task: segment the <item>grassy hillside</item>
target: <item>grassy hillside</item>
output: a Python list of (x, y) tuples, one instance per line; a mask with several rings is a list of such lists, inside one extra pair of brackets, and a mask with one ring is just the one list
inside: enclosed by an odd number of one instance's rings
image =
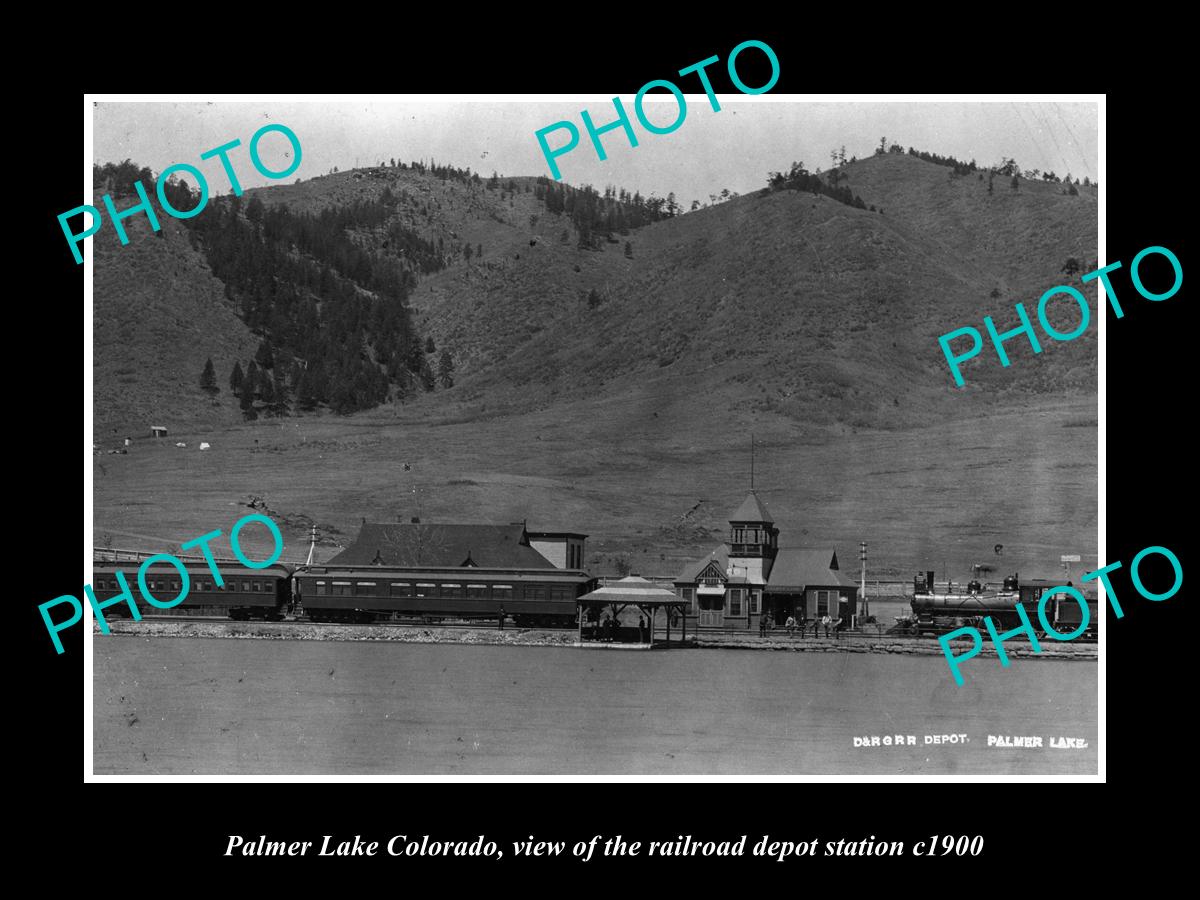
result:
[[(173, 436), (178, 431), (225, 426), (240, 421), (237, 404), (229, 395), (228, 378), (235, 360), (249, 358), (258, 344), (225, 296), (223, 283), (213, 277), (201, 253), (193, 247), (187, 231), (179, 221), (160, 215), (162, 229), (156, 237), (144, 215), (124, 220), (131, 242), (123, 247), (108, 224), (94, 237), (93, 393), (94, 437), (104, 448), (118, 445), (125, 436), (148, 436), (150, 424), (167, 426)], [(199, 378), (208, 357), (212, 358), (221, 392), (214, 399), (199, 388)]]
[[(1065, 197), (1055, 185), (982, 181), (909, 156), (889, 155), (847, 164), (842, 172), (854, 193), (884, 211), (860, 210), (812, 193), (763, 191), (632, 231), (594, 250), (582, 250), (567, 216), (549, 213), (522, 178), (513, 193), (397, 169), (360, 170), (248, 193), (309, 213), (390, 192), (400, 199), (396, 219), (455, 255), (446, 269), (422, 278), (409, 301), (421, 332), (455, 357), (456, 384), (349, 417), (316, 414), (242, 424), (227, 389), (213, 408), (196, 384), (205, 356), (212, 355), (223, 388), (234, 357), (246, 359), (256, 346), (175, 221), (163, 240), (139, 234), (129, 247), (96, 247), (97, 410), (122, 423), (152, 414), (214, 444), (209, 452), (137, 445), (129, 456), (97, 458), (95, 530), (122, 545), (163, 546), (236, 521), (251, 496), (264, 496), (287, 537), (290, 558), (302, 558), (307, 522), (319, 522), (332, 545), (351, 539), (362, 520), (517, 521), (590, 533), (590, 565), (603, 572), (625, 555), (644, 573), (665, 573), (724, 537), (725, 518), (747, 488), (749, 434), (762, 441), (757, 480), (779, 521), (785, 545), (834, 542), (849, 560), (859, 539), (872, 542), (873, 572), (905, 576), (923, 566), (960, 575), (1004, 545), (1001, 567), (1050, 573), (1059, 553), (1093, 554), (1096, 523), (1096, 330), (1069, 344), (1047, 343), (1038, 357), (1012, 343), (1008, 370), (988, 351), (967, 369), (967, 388), (955, 390), (936, 337), (991, 314), (1010, 328), (1013, 301), (1022, 300), (1031, 313), (1045, 288), (1071, 280), (1059, 271), (1066, 257), (1095, 258), (1097, 225), (1094, 193)], [(358, 245), (387, 256), (383, 228), (352, 233)], [(484, 250), (469, 261), (456, 250), (465, 243)]]

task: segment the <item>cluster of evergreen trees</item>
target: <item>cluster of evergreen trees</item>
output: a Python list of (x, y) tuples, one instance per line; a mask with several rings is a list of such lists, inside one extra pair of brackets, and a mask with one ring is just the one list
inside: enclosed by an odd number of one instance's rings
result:
[[(396, 223), (387, 224), (396, 199), (387, 194), (379, 201), (366, 201), (312, 215), (292, 212), (280, 206), (265, 207), (256, 197), (244, 206), (237, 197), (214, 200), (194, 219), (185, 220), (215, 275), (225, 283), (227, 296), (236, 303), (248, 326), (263, 337), (272, 365), (257, 360), (256, 370), (271, 375), (251, 378), (248, 370), (242, 374), (248, 385), (237, 392), (248, 415), (259, 401), (269, 414), (286, 414), (292, 396), (303, 410), (323, 404), (342, 414), (373, 407), (393, 396), (403, 396), (429, 366), (406, 302), (420, 272), (436, 271), (445, 264), (441, 253), (434, 245)], [(396, 256), (372, 254), (351, 240), (351, 230), (387, 226), (387, 246)]]
[(836, 169), (829, 171), (829, 182), (819, 174), (810, 173), (802, 162), (793, 162), (788, 172), (770, 172), (768, 178), (768, 185), (771, 190), (777, 191), (787, 189), (798, 191), (809, 191), (815, 194), (822, 194), (850, 206), (861, 209), (867, 209), (867, 205), (847, 187), (838, 185), (839, 174)]
[[(141, 181), (148, 196), (152, 196), (155, 179), (151, 170), (147, 167), (139, 167), (128, 158), (119, 163), (106, 163), (102, 166), (93, 164), (93, 186), (115, 198), (127, 196), (136, 196), (134, 182)], [(196, 204), (194, 200), (191, 205), (177, 205), (172, 202), (176, 209), (187, 210)], [(168, 200), (172, 199), (168, 192)]]
[(270, 416), (286, 416), (291, 412), (293, 395), (304, 410), (314, 409), (318, 402), (306, 377), (306, 372), (300, 361), (294, 359), (287, 363), (277, 362), (269, 344), (264, 341), (259, 347), (255, 356), (243, 371), (240, 361), (235, 361), (229, 382), (232, 393), (239, 398), (241, 408), (246, 419), (255, 420), (261, 412)]
[(978, 167), (974, 158), (968, 162), (963, 162), (951, 156), (945, 156), (925, 151), (919, 151), (909, 146), (907, 154), (935, 164), (952, 168), (957, 175), (966, 175), (976, 171)]
[(683, 211), (672, 192), (665, 198), (651, 197), (645, 198), (636, 192), (631, 195), (626, 190), (608, 186), (603, 195), (589, 184), (578, 188), (539, 176), (533, 188), (534, 196), (543, 202), (549, 212), (569, 216), (579, 235), (579, 247), (587, 249), (595, 247), (601, 238), (610, 239), (614, 233), (628, 234), (629, 230), (663, 219), (678, 215)]

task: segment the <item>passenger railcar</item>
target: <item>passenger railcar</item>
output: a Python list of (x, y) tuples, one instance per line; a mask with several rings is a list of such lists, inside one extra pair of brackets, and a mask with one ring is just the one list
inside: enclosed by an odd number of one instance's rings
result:
[(312, 621), (365, 622), (414, 619), (425, 621), (497, 619), (502, 611), (520, 627), (571, 626), (577, 621), (576, 598), (592, 589), (595, 580), (580, 570), (534, 569), (437, 568), (350, 567), (313, 566), (295, 577), (297, 600)]
[[(188, 594), (180, 604), (165, 610), (148, 604), (141, 596), (138, 585), (139, 563), (99, 562), (93, 564), (92, 588), (98, 601), (103, 602), (122, 593), (115, 572), (121, 571), (142, 614), (224, 614), (236, 620), (261, 619), (283, 619), (291, 607), (291, 568), (277, 564), (261, 569), (252, 569), (237, 563), (217, 561), (216, 565), (223, 579), (223, 584), (218, 586), (206, 562), (184, 562), (190, 583)], [(168, 563), (154, 563), (146, 571), (147, 587), (155, 598), (165, 602), (177, 597), (181, 589), (180, 570)], [(105, 617), (132, 617), (128, 603), (119, 603), (104, 609)]]

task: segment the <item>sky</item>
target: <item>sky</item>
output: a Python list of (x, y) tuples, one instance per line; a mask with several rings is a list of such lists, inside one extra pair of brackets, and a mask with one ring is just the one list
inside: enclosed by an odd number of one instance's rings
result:
[[(1011, 156), (1024, 168), (1098, 179), (1098, 103), (1061, 101), (899, 102), (802, 101), (790, 95), (718, 95), (718, 112), (704, 94), (686, 95), (686, 116), (672, 134), (651, 134), (636, 120), (632, 96), (621, 96), (639, 142), (634, 148), (620, 127), (601, 136), (608, 158), (599, 161), (579, 115), (586, 108), (598, 128), (617, 118), (611, 97), (591, 95), (499, 101), (494, 97), (466, 100), (448, 97), (226, 100), (191, 102), (138, 102), (98, 100), (94, 104), (94, 161), (115, 162), (128, 158), (158, 173), (174, 163), (192, 163), (204, 173), (215, 195), (229, 192), (219, 159), (200, 160), (201, 153), (238, 138), (242, 144), (229, 154), (244, 188), (274, 183), (254, 170), (247, 153), (251, 136), (265, 124), (285, 124), (295, 132), (302, 148), (302, 164), (287, 182), (390, 160), (434, 160), (488, 175), (552, 177), (534, 132), (560, 121), (572, 121), (580, 132), (580, 145), (557, 159), (565, 183), (617, 186), (663, 197), (673, 191), (684, 206), (725, 189), (743, 194), (765, 186), (768, 174), (801, 160), (811, 169), (830, 167), (830, 151), (845, 145), (847, 156), (870, 156), (881, 139), (989, 166)], [(289, 141), (280, 133), (269, 133), (259, 145), (263, 164), (278, 171), (288, 167)], [(645, 110), (649, 120), (663, 128), (679, 114), (675, 98), (662, 91), (647, 95)], [(567, 140), (566, 130), (547, 136), (552, 148)]]

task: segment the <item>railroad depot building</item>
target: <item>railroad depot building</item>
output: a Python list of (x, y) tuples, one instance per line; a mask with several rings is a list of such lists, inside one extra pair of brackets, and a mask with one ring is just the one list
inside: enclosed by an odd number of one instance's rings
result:
[(494, 617), (500, 609), (519, 623), (575, 623), (576, 598), (590, 590), (594, 582), (582, 568), (586, 535), (563, 532), (536, 532), (536, 545), (523, 523), (504, 525), (421, 524), (415, 523), (364, 524), (353, 544), (324, 564), (310, 566), (295, 578), (305, 610), (320, 609), (336, 620), (359, 610), (384, 610), (399, 616), (435, 611), (450, 617), (477, 618)]
[(779, 533), (764, 503), (752, 490), (730, 518), (730, 538), (706, 557), (689, 563), (674, 582), (678, 595), (686, 603), (685, 613), (689, 626), (702, 630), (706, 628), (741, 628), (755, 631), (764, 615), (776, 626), (783, 625), (790, 615), (801, 621), (819, 619), (827, 614), (848, 624), (856, 604), (858, 584), (841, 572), (834, 548), (779, 548)]

